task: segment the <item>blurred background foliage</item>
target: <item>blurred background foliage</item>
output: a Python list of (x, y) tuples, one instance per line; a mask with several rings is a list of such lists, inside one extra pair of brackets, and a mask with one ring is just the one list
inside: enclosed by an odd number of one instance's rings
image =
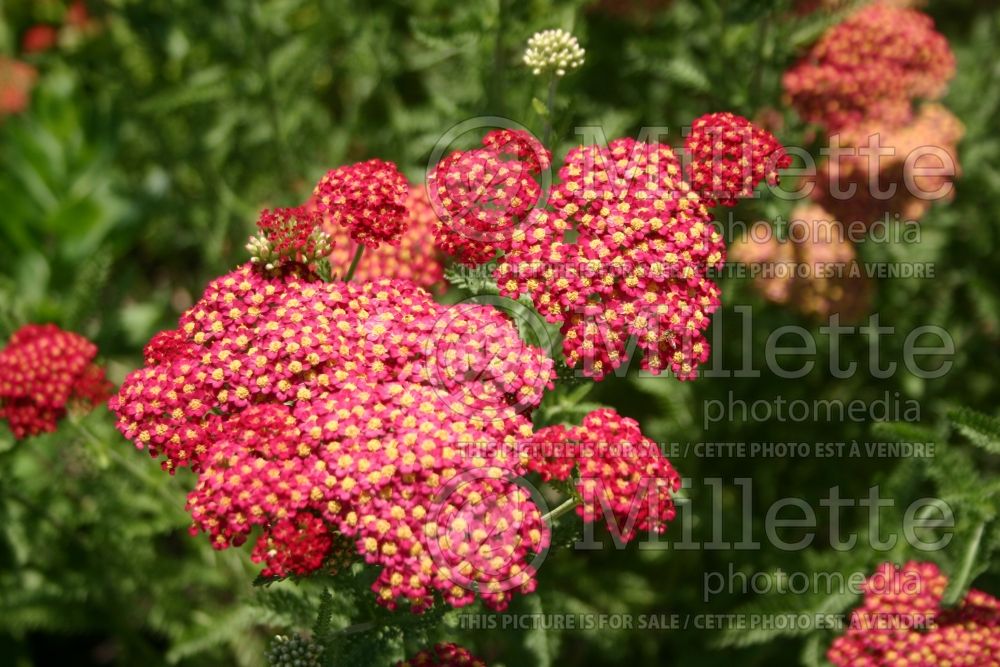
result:
[[(0, 119), (0, 340), (26, 322), (52, 321), (96, 340), (116, 382), (140, 362), (142, 345), (196, 300), (207, 281), (245, 260), (243, 246), (260, 207), (302, 203), (320, 174), (332, 166), (373, 157), (396, 161), (414, 182), (422, 180), (432, 146), (454, 124), (480, 114), (508, 116), (541, 133), (544, 87), (519, 62), (526, 39), (539, 28), (572, 29), (587, 50), (587, 63), (559, 85), (553, 149), (557, 159), (577, 141), (573, 127), (599, 124), (608, 138), (636, 134), (643, 126), (667, 126), (678, 145), (679, 128), (705, 112), (729, 110), (754, 118), (764, 113), (783, 144), (819, 148), (819, 138), (782, 101), (780, 74), (842, 13), (798, 15), (782, 0), (677, 0), (673, 2), (362, 0), (91, 0), (86, 21), (70, 24), (62, 0), (6, 1), (0, 4), (0, 52), (29, 62), (39, 73), (27, 110)], [(882, 359), (902, 361), (905, 333), (928, 323), (946, 328), (956, 343), (953, 368), (933, 382), (902, 371), (883, 381), (863, 372), (845, 380), (831, 377), (821, 336), (816, 371), (794, 382), (771, 375), (759, 354), (752, 360), (760, 378), (706, 377), (692, 383), (627, 376), (605, 380), (591, 396), (641, 421), (648, 436), (661, 442), (853, 442), (926, 439), (940, 446), (933, 460), (674, 458), (674, 466), (695, 485), (685, 492), (695, 509), (694, 538), (707, 540), (712, 526), (697, 515), (720, 503), (727, 537), (742, 535), (740, 477), (753, 477), (752, 501), (759, 510), (784, 497), (802, 497), (814, 507), (837, 485), (845, 498), (863, 498), (874, 484), (898, 503), (883, 515), (883, 525), (897, 525), (908, 502), (929, 495), (949, 498), (957, 512), (953, 547), (934, 555), (953, 576), (971, 557), (980, 588), (1000, 590), (990, 556), (1000, 542), (992, 478), (997, 455), (977, 451), (947, 414), (964, 405), (995, 415), (1000, 371), (1000, 287), (992, 274), (1000, 263), (1000, 12), (993, 3), (933, 1), (928, 8), (958, 56), (958, 73), (944, 102), (967, 126), (959, 151), (963, 171), (953, 203), (935, 206), (922, 222), (920, 244), (860, 244), (866, 261), (931, 262), (935, 278), (878, 280), (871, 312), (903, 334), (883, 338)], [(6, 431), (0, 432), (0, 653), (8, 664), (261, 665), (268, 635), (307, 626), (319, 588), (277, 585), (255, 593), (246, 549), (214, 553), (204, 538), (190, 539), (182, 501), (190, 480), (166, 475), (120, 440), (103, 410), (18, 447)], [(854, 603), (851, 597), (727, 594), (702, 602), (705, 572), (869, 571), (881, 560), (912, 557), (901, 546), (886, 554), (862, 547), (845, 555), (820, 542), (803, 552), (611, 549), (553, 554), (540, 573), (539, 593), (520, 602), (516, 612), (728, 613), (738, 610), (841, 612)], [(601, 630), (592, 632), (466, 631), (463, 640), (495, 665), (728, 663), (821, 665), (829, 633)], [(920, 426), (736, 420), (705, 424), (707, 401), (880, 399), (887, 393), (897, 402), (920, 401)], [(789, 310), (762, 302), (745, 280), (724, 279), (724, 308), (714, 316), (725, 369), (743, 367), (743, 334), (761, 351), (770, 333), (783, 325), (819, 326)], [(795, 203), (773, 196), (743, 203), (732, 215), (745, 222), (787, 215)], [(46, 50), (22, 53), (26, 32), (38, 24), (56, 26), (58, 39)], [(846, 336), (841, 358), (867, 366), (870, 339)], [(866, 512), (846, 513), (843, 533), (866, 530)], [(463, 638), (452, 622), (418, 632)], [(744, 332), (737, 306), (753, 306), (753, 330)], [(715, 476), (725, 483), (718, 500), (701, 480)], [(399, 658), (400, 643), (385, 634), (387, 656)], [(752, 530), (762, 536), (763, 511), (755, 512)]]

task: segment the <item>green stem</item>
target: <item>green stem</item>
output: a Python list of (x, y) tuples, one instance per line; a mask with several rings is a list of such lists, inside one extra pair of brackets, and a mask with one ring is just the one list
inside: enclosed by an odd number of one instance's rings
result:
[(549, 81), (546, 105), (547, 112), (542, 144), (546, 147), (549, 147), (550, 140), (552, 136), (555, 108), (555, 98), (559, 77), (553, 72)]
[(560, 517), (575, 508), (579, 504), (579, 500), (574, 497), (570, 497), (560, 505), (546, 514), (542, 516), (542, 520), (547, 522), (550, 526)]
[(349, 282), (353, 277), (365, 248), (364, 244), (359, 243), (357, 249), (347, 272), (344, 278), (344, 282)]

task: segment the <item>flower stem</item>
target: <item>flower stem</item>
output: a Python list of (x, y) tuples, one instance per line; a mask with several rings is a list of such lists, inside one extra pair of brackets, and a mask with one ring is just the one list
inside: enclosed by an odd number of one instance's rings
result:
[(359, 243), (357, 249), (347, 272), (344, 278), (344, 282), (349, 282), (353, 277), (362, 255), (365, 248), (364, 244)]
[(548, 147), (552, 135), (556, 92), (559, 78), (554, 74), (552, 74), (549, 82), (546, 106), (547, 110), (542, 145)]
[(560, 517), (575, 508), (580, 503), (576, 497), (570, 497), (556, 508), (542, 516), (542, 520), (547, 522), (550, 526)]

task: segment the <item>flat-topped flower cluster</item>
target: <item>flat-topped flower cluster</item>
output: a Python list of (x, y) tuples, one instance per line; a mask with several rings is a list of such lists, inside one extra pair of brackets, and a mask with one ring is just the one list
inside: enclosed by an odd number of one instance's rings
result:
[(1000, 600), (978, 590), (970, 590), (957, 607), (942, 609), (942, 600), (949, 581), (934, 563), (910, 561), (901, 567), (891, 563), (884, 563), (866, 580), (864, 604), (851, 614), (849, 630), (834, 641), (826, 656), (837, 667), (933, 667), (943, 665), (987, 666), (995, 664), (1000, 651)]
[(5, 420), (18, 439), (56, 430), (58, 423), (72, 407), (89, 410), (107, 400), (113, 388), (105, 377), (104, 369), (94, 362), (98, 351), (94, 344), (82, 336), (61, 329), (53, 324), (28, 324), (16, 331), (0, 353), (0, 420)]
[[(332, 556), (334, 534), (347, 538), (350, 549), (381, 569), (375, 588), (379, 602), (391, 608), (404, 599), (416, 610), (431, 604), (436, 591), (454, 605), (472, 602), (474, 583), (488, 605), (504, 608), (512, 590), (529, 591), (535, 586), (528, 556), (547, 547), (548, 533), (537, 508), (512, 480), (527, 471), (516, 445), (531, 438), (531, 424), (518, 407), (536, 405), (553, 376), (552, 362), (539, 350), (521, 342), (513, 325), (494, 309), (472, 305), (453, 310), (435, 303), (425, 291), (404, 280), (382, 280), (364, 283), (321, 283), (290, 275), (268, 276), (248, 264), (212, 282), (199, 302), (183, 315), (178, 329), (158, 334), (146, 349), (147, 366), (129, 375), (113, 403), (123, 435), (158, 456), (169, 471), (186, 465), (198, 473), (198, 481), (187, 502), (197, 531), (208, 532), (218, 549), (244, 542), (256, 527), (262, 530), (253, 554), (271, 576), (311, 572)], [(506, 442), (487, 457), (465, 457), (463, 443)]]
[[(495, 279), (502, 295), (515, 299), (526, 295), (544, 318), (560, 326), (566, 363), (598, 381), (627, 362), (632, 340), (643, 353), (642, 367), (657, 374), (668, 369), (681, 379), (692, 379), (711, 351), (703, 333), (719, 303), (719, 290), (708, 273), (723, 266), (725, 247), (708, 209), (714, 205), (734, 206), (738, 198), (750, 197), (761, 181), (777, 184), (779, 170), (790, 165), (790, 158), (774, 136), (735, 114), (719, 113), (696, 119), (686, 140), (687, 169), (668, 145), (625, 138), (606, 144), (574, 147), (568, 154), (546, 203), (534, 178), (547, 168), (551, 156), (525, 133), (512, 131), (488, 134), (484, 149), (451, 153), (428, 176), (431, 200), (442, 215), (438, 230), (439, 244), (469, 266), (496, 259)], [(505, 148), (496, 149), (497, 137), (502, 137)]]

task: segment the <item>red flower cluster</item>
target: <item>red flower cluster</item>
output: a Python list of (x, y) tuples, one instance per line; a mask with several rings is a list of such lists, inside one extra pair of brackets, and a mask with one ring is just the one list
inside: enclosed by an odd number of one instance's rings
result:
[(112, 389), (101, 368), (93, 363), (97, 353), (97, 347), (85, 338), (74, 333), (64, 331), (51, 324), (39, 325), (29, 324), (16, 331), (0, 354), (0, 418), (7, 421), (16, 438), (23, 438), (40, 433), (56, 431), (58, 421), (66, 414), (68, 407), (78, 407), (88, 410), (106, 401)]
[(409, 184), (394, 164), (376, 159), (368, 161), (338, 168), (328, 172), (315, 187), (313, 198), (322, 215), (334, 224), (345, 227), (354, 241), (373, 249), (383, 243), (396, 244), (410, 220), (405, 207)]
[(680, 379), (694, 378), (697, 366), (709, 357), (709, 345), (702, 335), (719, 303), (719, 289), (707, 276), (708, 269), (722, 267), (725, 247), (701, 198), (683, 180), (680, 164), (669, 146), (641, 143), (628, 138), (613, 141), (608, 147), (586, 146), (572, 149), (559, 173), (562, 182), (552, 192), (554, 212), (534, 211), (525, 226), (513, 234), (507, 255), (494, 272), (501, 293), (512, 298), (528, 294), (543, 317), (562, 326), (564, 352), (569, 366), (582, 365), (583, 373), (598, 380), (627, 361), (627, 343), (634, 336), (645, 354), (642, 367), (655, 373), (670, 368)]
[[(846, 130), (839, 135), (843, 148), (833, 153), (817, 172), (811, 197), (844, 222), (860, 221), (869, 224), (896, 216), (906, 221), (917, 221), (926, 214), (933, 202), (954, 195), (950, 184), (959, 174), (957, 146), (964, 133), (964, 125), (949, 111), (938, 103), (928, 103), (921, 107), (915, 119), (901, 127), (884, 129), (879, 123), (867, 122), (858, 127)], [(883, 194), (877, 193), (871, 184), (876, 184)]]
[(0, 56), (0, 120), (5, 115), (20, 113), (26, 109), (29, 103), (31, 90), (37, 77), (37, 72), (32, 66), (16, 60)]
[(437, 215), (435, 221), (438, 246), (466, 265), (474, 266), (494, 259), (498, 252), (506, 249), (515, 228), (539, 202), (543, 190), (534, 178), (550, 165), (551, 154), (535, 139), (524, 131), (496, 130), (483, 137), (483, 148), (453, 152), (440, 161), (427, 175), (428, 195)]
[(730, 260), (750, 267), (749, 273), (755, 276), (755, 287), (765, 298), (775, 303), (791, 305), (803, 315), (825, 321), (835, 313), (845, 322), (857, 321), (868, 312), (872, 287), (857, 260), (856, 250), (843, 224), (817, 204), (805, 204), (794, 209), (789, 217), (789, 240), (779, 241), (768, 223), (760, 222), (753, 226), (746, 237), (737, 242), (730, 250)]
[(91, 21), (90, 15), (84, 0), (73, 0), (67, 9), (65, 17), (66, 24), (78, 28), (83, 28), (89, 25)]
[(551, 166), (551, 154), (536, 137), (525, 131), (520, 130), (500, 129), (489, 132), (482, 140), (482, 146), (492, 150), (499, 155), (518, 160), (524, 163), (532, 173), (540, 173)]
[(28, 28), (23, 35), (21, 47), (23, 52), (28, 53), (37, 53), (46, 51), (52, 48), (56, 43), (58, 39), (58, 33), (56, 27), (48, 24), (38, 24)]
[(396, 663), (396, 667), (486, 667), (486, 663), (482, 659), (478, 658), (465, 648), (453, 643), (438, 643), (431, 649), (422, 650), (408, 660)]
[(737, 199), (751, 197), (758, 184), (765, 179), (769, 185), (778, 185), (778, 170), (791, 166), (791, 158), (777, 139), (769, 132), (755, 125), (745, 118), (728, 112), (705, 114), (693, 122), (690, 134), (685, 138), (684, 147), (690, 159), (688, 180), (692, 188), (702, 196), (707, 206), (723, 205), (732, 207), (736, 205)]
[(585, 522), (594, 522), (603, 518), (614, 535), (623, 542), (633, 539), (639, 531), (664, 532), (676, 513), (671, 493), (679, 491), (681, 479), (654, 442), (643, 436), (636, 421), (621, 416), (611, 408), (597, 410), (587, 415), (580, 426), (557, 425), (543, 428), (536, 432), (529, 467), (541, 474), (546, 481), (553, 479), (565, 481), (572, 477), (582, 502), (576, 509)]
[(188, 465), (200, 475), (187, 503), (197, 531), (208, 532), (216, 549), (243, 543), (255, 529), (261, 531), (254, 555), (272, 575), (313, 572), (344, 543), (381, 571), (373, 587), (379, 603), (393, 609), (402, 599), (418, 612), (433, 603), (435, 592), (455, 606), (471, 603), (477, 594), (492, 608), (503, 609), (514, 591), (529, 592), (535, 585), (531, 558), (547, 546), (548, 532), (536, 506), (514, 480), (527, 469), (517, 444), (530, 440), (531, 424), (524, 412), (536, 406), (553, 376), (552, 362), (539, 350), (521, 342), (514, 326), (495, 309), (474, 304), (447, 309), (409, 281), (381, 280), (362, 284), (308, 282), (288, 274), (264, 275), (247, 265), (211, 283), (200, 301), (182, 316), (179, 329), (157, 335), (146, 349), (147, 366), (129, 375), (113, 405), (121, 432), (139, 447), (164, 456), (166, 470)]
[(955, 59), (945, 38), (935, 30), (933, 20), (919, 11), (877, 3), (861, 9), (826, 33), (803, 60), (784, 75), (783, 86), (804, 120), (822, 125), (831, 132), (869, 120), (898, 125), (910, 120), (912, 103), (915, 98), (933, 99), (940, 96), (955, 70)]
[(933, 667), (941, 665), (964, 665), (980, 667), (995, 665), (1000, 654), (1000, 600), (979, 591), (971, 590), (959, 606), (944, 611), (939, 606), (948, 581), (935, 564), (910, 561), (901, 568), (886, 562), (866, 581), (864, 605), (853, 612), (849, 629), (834, 641), (826, 656), (837, 667)]
[[(382, 278), (393, 278), (408, 279), (425, 288), (439, 285), (443, 282), (444, 269), (442, 258), (433, 241), (434, 228), (436, 217), (423, 185), (411, 186), (406, 203), (410, 221), (397, 246), (384, 245), (363, 254), (355, 270), (354, 279), (361, 282)], [(342, 275), (346, 272), (356, 252), (357, 246), (345, 230), (327, 221), (323, 228), (331, 235), (333, 248), (329, 258), (335, 274)]]

